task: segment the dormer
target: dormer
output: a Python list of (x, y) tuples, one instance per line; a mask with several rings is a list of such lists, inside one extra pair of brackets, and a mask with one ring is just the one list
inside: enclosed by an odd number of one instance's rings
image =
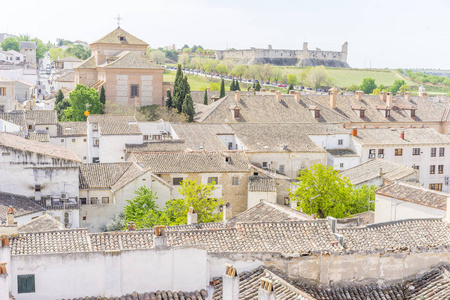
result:
[(417, 108), (416, 106), (412, 105), (400, 105), (399, 108), (406, 112), (411, 118), (415, 118), (416, 117), (415, 112)]
[(309, 106), (309, 109), (312, 115), (315, 119), (320, 119), (320, 109), (316, 106)]
[(365, 111), (366, 109), (361, 106), (354, 105), (351, 107), (354, 112), (361, 118), (364, 118), (365, 116)]
[(231, 107), (230, 105), (230, 110), (234, 119), (239, 120), (240, 118), (240, 108), (236, 105), (232, 105)]
[(390, 114), (391, 108), (387, 106), (381, 106), (377, 105), (376, 108), (379, 112), (383, 114), (384, 117), (389, 118), (390, 116)]
[(126, 43), (127, 41), (125, 36), (123, 35), (119, 36), (118, 37), (118, 38), (121, 43)]

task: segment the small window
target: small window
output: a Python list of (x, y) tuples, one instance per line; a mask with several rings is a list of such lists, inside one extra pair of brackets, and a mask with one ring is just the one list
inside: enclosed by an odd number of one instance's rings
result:
[(320, 110), (315, 110), (314, 113), (316, 119), (319, 119), (320, 117)]
[(87, 219), (86, 215), (85, 217), (84, 215), (82, 218), (83, 221), (86, 221)]
[(49, 127), (46, 127), (47, 132), (49, 129)]
[(83, 160), (86, 160), (86, 156), (83, 156)]
[(420, 148), (413, 148), (413, 155), (417, 155), (415, 156), (420, 155)]
[(344, 167), (344, 163), (340, 163), (340, 168), (343, 168)]
[(435, 184), (429, 184), (429, 189), (431, 190), (442, 191), (442, 185), (441, 183), (437, 183)]
[(419, 171), (419, 166), (418, 165), (414, 165), (411, 167), (415, 170)]
[(436, 157), (436, 148), (431, 148), (431, 157)]
[(31, 130), (33, 129), (33, 126), (32, 125), (28, 125), (28, 129)]
[(131, 85), (130, 88), (130, 97), (132, 98), (139, 97), (139, 85)]
[(234, 143), (230, 142), (228, 144), (228, 150), (232, 150), (233, 148), (233, 144)]
[(384, 154), (384, 149), (378, 149), (378, 154), (381, 155), (379, 154)]
[(284, 173), (285, 171), (285, 165), (279, 165), (279, 171), (280, 173)]
[(149, 140), (149, 135), (143, 135), (143, 140)]
[(90, 200), (91, 204), (98, 204), (99, 202), (98, 197), (91, 197)]
[(430, 174), (435, 174), (435, 165), (430, 165)]
[(443, 174), (444, 169), (444, 165), (438, 165), (438, 174)]
[(214, 183), (214, 185), (216, 185), (220, 182), (218, 182), (218, 177), (208, 177), (208, 184), (210, 184)]
[(385, 112), (385, 116), (386, 118), (390, 117), (390, 110), (387, 109)]
[(404, 149), (395, 149), (395, 156), (402, 156), (402, 152), (404, 152), (402, 150)]
[(376, 149), (369, 149), (369, 159), (375, 158), (376, 153)]
[(35, 185), (35, 192), (41, 192), (41, 185)]
[(152, 138), (154, 140), (161, 140), (162, 138), (162, 136), (160, 135), (153, 135)]
[(80, 198), (80, 201), (82, 205), (86, 205), (87, 203), (87, 199), (85, 198)]
[(173, 185), (181, 185), (183, 180), (183, 178), (173, 178)]
[(85, 138), (84, 137), (83, 142), (87, 142), (87, 139)]
[(267, 162), (263, 162), (262, 165), (263, 168), (267, 168)]
[(92, 160), (93, 163), (99, 163), (99, 157), (93, 157)]
[(4, 152), (3, 151), (2, 156), (10, 156), (10, 152)]
[(415, 109), (412, 109), (411, 112), (411, 117), (414, 118), (415, 118)]
[(365, 118), (365, 111), (364, 110), (360, 110), (360, 118)]
[(93, 147), (99, 147), (99, 139), (97, 138), (93, 138)]
[(235, 176), (233, 177), (232, 178), (232, 185), (239, 185), (239, 177)]
[(64, 142), (64, 139), (61, 139), (61, 142)]
[(123, 43), (127, 42), (126, 41), (126, 37), (122, 36), (119, 36), (119, 41)]
[(445, 148), (439, 148), (439, 157), (444, 157), (445, 153)]
[(109, 204), (109, 197), (102, 197), (102, 204)]
[(18, 292), (19, 294), (24, 293), (34, 293), (35, 291), (35, 275), (33, 274), (29, 274), (31, 275), (19, 275), (17, 276), (18, 282)]
[(338, 141), (338, 145), (343, 145), (343, 139), (339, 139)]

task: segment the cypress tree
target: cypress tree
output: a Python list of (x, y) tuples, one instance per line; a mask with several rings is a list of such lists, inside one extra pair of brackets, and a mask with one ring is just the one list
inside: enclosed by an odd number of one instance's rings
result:
[(167, 89), (167, 96), (166, 107), (169, 108), (173, 107), (173, 102), (172, 98), (171, 91), (170, 89)]
[(179, 64), (177, 68), (177, 71), (175, 79), (173, 97), (172, 107), (173, 107), (177, 108), (178, 112), (181, 112), (184, 99), (185, 95), (183, 91), (184, 91), (183, 83), (183, 74), (181, 69), (181, 65)]
[(64, 98), (64, 96), (61, 90), (59, 90), (56, 96), (55, 105), (55, 106), (59, 104)]
[(255, 89), (255, 91), (260, 91), (261, 87), (260, 82), (259, 84), (259, 80), (256, 84)]
[(241, 90), (239, 84), (238, 80), (236, 80), (235, 83), (235, 91), (240, 91)]
[(184, 101), (183, 102), (182, 112), (187, 116), (188, 116), (188, 120), (189, 122), (193, 122), (195, 113), (195, 110), (193, 105), (193, 101), (191, 95), (189, 94), (191, 93), (187, 94)]
[(101, 89), (99, 98), (100, 102), (104, 105), (106, 103), (106, 99), (104, 86), (102, 86)]
[(205, 87), (205, 90), (203, 102), (204, 105), (208, 105), (208, 99), (207, 90)]
[(225, 88), (224, 79), (222, 78), (220, 89), (220, 93), (219, 98), (221, 98), (225, 97)]
[(290, 90), (294, 90), (293, 84), (291, 83), (288, 88), (288, 89), (287, 91), (288, 95)]

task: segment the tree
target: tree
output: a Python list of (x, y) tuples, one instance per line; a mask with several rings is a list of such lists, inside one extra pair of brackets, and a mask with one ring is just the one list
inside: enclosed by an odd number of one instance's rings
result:
[(407, 84), (403, 84), (399, 89), (399, 91), (400, 91), (404, 94), (406, 92), (410, 91), (411, 89)]
[(99, 98), (100, 102), (104, 105), (106, 102), (105, 90), (103, 85), (102, 85)]
[(178, 113), (176, 108), (163, 107), (156, 104), (146, 106), (142, 106), (139, 110), (138, 114), (136, 116), (139, 121), (154, 121), (163, 120), (168, 122), (181, 123), (188, 122), (188, 117), (183, 113)]
[(240, 81), (243, 75), (244, 77), (244, 73), (245, 74), (247, 70), (247, 66), (243, 65), (236, 65), (233, 69), (233, 71), (232, 71), (235, 76), (239, 77)]
[(293, 84), (290, 84), (287, 90), (288, 95), (289, 93), (289, 91), (294, 90), (294, 88)]
[(208, 105), (208, 100), (207, 89), (205, 88), (204, 96), (203, 103), (204, 105)]
[(117, 214), (112, 218), (110, 220), (105, 226), (106, 227), (102, 228), (102, 231), (108, 232), (109, 231), (120, 231), (124, 229), (126, 225), (126, 221), (125, 216), (123, 213), (118, 213), (120, 214)]
[(318, 67), (313, 67), (307, 70), (306, 81), (306, 82), (310, 87), (314, 87), (314, 89), (318, 89), (319, 88), (323, 85), (325, 85), (329, 82), (329, 78), (325, 68), (324, 66), (316, 66)]
[(133, 199), (126, 200), (127, 204), (124, 209), (124, 213), (126, 222), (135, 222), (136, 228), (149, 228), (154, 226), (158, 224), (161, 217), (161, 213), (158, 208), (155, 202), (157, 198), (156, 193), (153, 193), (151, 190), (144, 186), (142, 186), (133, 193), (136, 195)]
[(397, 79), (394, 83), (390, 88), (389, 90), (393, 93), (394, 96), (398, 91), (399, 91), (400, 87), (406, 84), (404, 80), (400, 79)]
[(87, 110), (92, 114), (101, 114), (103, 105), (100, 101), (98, 93), (95, 89), (84, 86), (79, 84), (69, 95), (69, 101), (70, 107), (64, 110), (65, 117), (67, 121), (86, 121), (87, 117), (84, 112)]
[(261, 90), (261, 86), (259, 81), (257, 81), (255, 85), (255, 91), (260, 91)]
[(360, 86), (360, 90), (364, 92), (366, 94), (370, 94), (374, 91), (373, 90), (377, 88), (377, 86), (375, 82), (375, 79), (371, 78), (365, 78)]
[(267, 64), (265, 65), (259, 64), (261, 65), (255, 65), (255, 74), (263, 83), (272, 76), (272, 66)]
[(158, 64), (161, 64), (165, 62), (166, 56), (161, 50), (157, 50), (150, 52), (149, 56), (152, 61)]
[(372, 95), (380, 95), (381, 91), (379, 88), (377, 88), (373, 90)]
[(220, 89), (220, 84), (218, 82), (214, 82), (212, 80), (209, 84), (210, 90), (213, 91), (219, 91)]
[(284, 76), (284, 71), (280, 70), (282, 69), (275, 68), (273, 72), (272, 73), (271, 79), (277, 84), (278, 84), (278, 83)]
[(228, 70), (226, 66), (222, 64), (218, 64), (216, 68), (217, 72), (222, 76), (222, 75), (227, 73)]
[(59, 48), (53, 48), (49, 49), (49, 54), (52, 61), (59, 60), (57, 59), (65, 58), (66, 56), (63, 49)]
[(241, 90), (240, 87), (238, 80), (236, 80), (235, 83), (235, 91), (240, 91)]
[(219, 98), (221, 98), (225, 97), (225, 87), (224, 80), (222, 77), (220, 88)]
[(230, 91), (235, 91), (235, 80), (233, 79), (231, 84), (230, 85)]
[(166, 101), (166, 107), (170, 108), (169, 109), (173, 107), (173, 103), (172, 99), (171, 90), (169, 89), (167, 89), (166, 96), (167, 100)]
[(8, 38), (6, 38), (1, 44), (2, 50), (5, 51), (14, 50), (18, 52), (20, 52), (20, 44), (16, 37), (10, 37)]
[(182, 111), (184, 114), (188, 116), (188, 122), (193, 122), (194, 120), (195, 110), (193, 105), (193, 101), (191, 95), (189, 94), (191, 93), (187, 94), (185, 99), (183, 103)]
[(58, 90), (55, 101), (55, 105), (57, 105), (64, 99), (64, 95), (61, 90)]
[(290, 86), (293, 85), (291, 86), (297, 85), (297, 76), (295, 74), (291, 74), (287, 76), (287, 82)]
[[(341, 218), (365, 211), (368, 207), (369, 196), (367, 187), (362, 187), (356, 190), (349, 180), (350, 179), (341, 176), (338, 171), (333, 170), (332, 166), (328, 167), (320, 164), (316, 164), (307, 169), (302, 169), (299, 173), (298, 182), (294, 184), (298, 187), (291, 191), (290, 195), (292, 199), (298, 201), (300, 208), (307, 213), (317, 213), (321, 219), (331, 215), (336, 218)], [(371, 190), (370, 198), (374, 199), (375, 188)]]
[(182, 66), (183, 68), (184, 69), (189, 62), (189, 55), (185, 53), (183, 54), (178, 57), (178, 64)]
[(353, 84), (345, 89), (347, 90), (345, 91), (353, 92), (358, 91), (360, 89), (358, 85), (354, 84)]
[(64, 51), (65, 53), (65, 57), (71, 56), (76, 57), (82, 60), (84, 60), (90, 57), (91, 54), (90, 49), (86, 49), (84, 46), (80, 45), (74, 45), (70, 47), (69, 47)]
[(62, 100), (62, 101), (57, 104), (55, 104), (55, 110), (57, 111), (57, 115), (58, 121), (65, 121), (66, 119), (65, 114), (65, 110), (69, 108), (70, 106), (69, 100), (65, 99)]
[(183, 103), (185, 97), (183, 83), (183, 74), (181, 69), (181, 65), (179, 64), (178, 66), (174, 84), (173, 101), (173, 107), (174, 107), (179, 111), (177, 112), (181, 112)]

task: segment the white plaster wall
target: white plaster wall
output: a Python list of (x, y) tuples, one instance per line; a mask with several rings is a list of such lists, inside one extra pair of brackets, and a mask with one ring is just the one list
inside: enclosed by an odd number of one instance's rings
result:
[(143, 135), (149, 135), (149, 139), (151, 139), (153, 134), (154, 135), (160, 135), (163, 133), (161, 132), (166, 132), (171, 133), (172, 129), (170, 123), (164, 121), (162, 122), (157, 121), (159, 122), (138, 122), (138, 125)]
[(261, 202), (261, 200), (264, 200), (273, 203), (277, 203), (277, 193), (275, 192), (250, 192), (249, 190), (248, 195), (248, 205), (247, 209), (249, 209), (255, 206)]
[(143, 144), (143, 135), (101, 135), (100, 138), (98, 150), (99, 152), (100, 162), (104, 163), (121, 162), (126, 161), (125, 156), (125, 144)]
[(20, 126), (10, 122), (0, 119), (0, 132), (19, 132), (21, 131), (21, 127)]
[(50, 137), (55, 137), (57, 134), (57, 125), (55, 124), (44, 124), (40, 125), (35, 125), (34, 127), (34, 131), (39, 132), (46, 132), (48, 133)]
[[(360, 157), (354, 156), (356, 157), (333, 157), (333, 159), (329, 165), (332, 165), (335, 170), (339, 170), (340, 171), (348, 169), (353, 167), (359, 165), (360, 161)], [(343, 163), (343, 167), (341, 167), (341, 163)]]
[(37, 75), (36, 70), (26, 70), (22, 68), (19, 68), (15, 69), (1, 69), (0, 72), (0, 76), (3, 77), (13, 80), (22, 80), (32, 84), (36, 84), (37, 82)]
[(88, 149), (87, 136), (76, 136), (72, 137), (50, 137), (50, 143), (54, 145), (64, 147), (72, 150), (83, 162), (84, 163), (89, 163), (88, 158)]
[(41, 212), (32, 213), (17, 217), (14, 217), (14, 222), (18, 224), (16, 225), (19, 226), (29, 222), (33, 219), (43, 215), (46, 212), (44, 211), (39, 211)]
[(75, 81), (74, 82), (60, 81), (55, 81), (55, 90), (59, 90), (63, 88), (66, 88), (70, 90), (74, 90), (76, 86)]

